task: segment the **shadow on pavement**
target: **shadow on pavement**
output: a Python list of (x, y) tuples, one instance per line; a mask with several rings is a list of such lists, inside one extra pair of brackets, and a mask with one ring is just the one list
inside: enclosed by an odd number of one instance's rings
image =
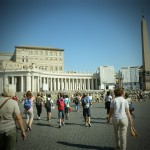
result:
[(110, 147), (101, 147), (89, 145), (77, 144), (66, 142), (58, 141), (57, 143), (68, 146), (80, 148), (86, 149), (90, 149), (101, 150), (114, 150), (114, 148)]

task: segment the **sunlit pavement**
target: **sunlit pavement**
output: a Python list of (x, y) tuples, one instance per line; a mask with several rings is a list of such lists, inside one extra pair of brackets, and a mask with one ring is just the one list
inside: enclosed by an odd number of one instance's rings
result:
[[(46, 111), (44, 107), (42, 111), (41, 120), (36, 120), (36, 108), (34, 107), (34, 119), (32, 127), (32, 131), (26, 133), (27, 135), (26, 139), (23, 143), (20, 136), (20, 132), (19, 130), (18, 137), (17, 150), (74, 150), (113, 150), (115, 146), (114, 134), (112, 125), (106, 123), (106, 111), (104, 108), (104, 103), (94, 103), (91, 109), (92, 116), (91, 119), (91, 127), (84, 125), (82, 114), (82, 110), (81, 106), (79, 112), (75, 112), (74, 104), (72, 107), (73, 111), (70, 113), (69, 120), (65, 120), (65, 126), (59, 127), (57, 116), (57, 107), (53, 110), (52, 114), (52, 118), (50, 122), (47, 121), (46, 116)], [(136, 130), (137, 128), (138, 136), (137, 138), (131, 136), (128, 129), (127, 144), (127, 150), (149, 150), (150, 148), (150, 101), (143, 101), (134, 103), (135, 109), (135, 114), (134, 123)], [(22, 104), (19, 104), (22, 114), (24, 122), (25, 124), (25, 120), (23, 112), (23, 108)]]

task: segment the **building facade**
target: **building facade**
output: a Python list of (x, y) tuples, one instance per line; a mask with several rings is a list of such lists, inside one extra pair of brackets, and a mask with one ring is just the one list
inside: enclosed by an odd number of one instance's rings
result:
[(139, 69), (140, 71), (139, 67), (135, 66), (131, 67), (122, 67), (121, 71), (122, 83), (122, 87), (126, 89), (140, 89), (139, 78)]
[(60, 49), (50, 48), (41, 47), (21, 46), (17, 46), (16, 45), (14, 54), (10, 57), (9, 58), (11, 59), (6, 59), (6, 57), (2, 57), (4, 53), (1, 53), (1, 58), (5, 58), (1, 60), (0, 61), (0, 83), (2, 86), (0, 87), (0, 91), (2, 94), (3, 90), (3, 86), (9, 84), (15, 85), (16, 89), (16, 92), (26, 92), (27, 90), (31, 90), (32, 92), (47, 91), (52, 91), (67, 90), (71, 91), (78, 90), (98, 90), (99, 88), (99, 80), (97, 74), (98, 73), (86, 73), (68, 72), (64, 72), (64, 50)]
[(100, 82), (100, 86), (99, 89), (114, 89), (115, 87), (116, 82), (115, 79), (115, 73), (114, 66), (100, 66), (98, 69)]

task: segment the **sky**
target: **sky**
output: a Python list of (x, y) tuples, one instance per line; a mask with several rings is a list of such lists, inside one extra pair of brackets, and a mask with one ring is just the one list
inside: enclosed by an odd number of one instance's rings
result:
[[(64, 71), (91, 72), (95, 72), (99, 66), (107, 65), (110, 66), (114, 66), (116, 71), (120, 70), (122, 67), (137, 66), (141, 66), (142, 64), (141, 28), (142, 10), (143, 8), (145, 18), (147, 22), (149, 37), (150, 35), (150, 4), (149, 0), (0, 0), (0, 52), (15, 52), (15, 46), (38, 46), (64, 49)], [(149, 42), (150, 44), (150, 37)]]

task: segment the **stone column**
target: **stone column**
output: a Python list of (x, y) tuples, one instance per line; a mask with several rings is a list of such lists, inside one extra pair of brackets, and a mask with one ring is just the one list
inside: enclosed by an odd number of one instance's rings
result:
[(52, 76), (50, 79), (50, 91), (52, 91)]
[(12, 76), (12, 85), (16, 84), (15, 83), (14, 80), (14, 76)]
[(78, 82), (79, 79), (77, 77), (77, 90), (79, 90), (79, 80)]
[(31, 91), (31, 77), (29, 72), (26, 77), (26, 91)]
[(82, 90), (82, 77), (80, 80), (80, 90)]
[(47, 76), (47, 80), (48, 92), (49, 90), (49, 78)]
[(54, 78), (54, 91), (56, 91), (56, 78)]
[(73, 77), (72, 82), (72, 90), (75, 90), (75, 79)]
[(84, 79), (84, 90), (86, 90), (86, 79)]
[(93, 91), (94, 89), (94, 83), (93, 79), (94, 81), (93, 77), (91, 80), (92, 84), (91, 82), (92, 88)]
[(67, 90), (66, 79), (65, 77), (64, 79), (64, 86), (65, 90)]
[(88, 88), (86, 89), (90, 90), (90, 79), (87, 79), (88, 83)]
[(35, 92), (34, 87), (34, 76), (32, 74), (31, 78), (32, 82), (31, 86), (32, 88), (32, 92)]
[(36, 80), (37, 78), (37, 92), (41, 91), (40, 90), (40, 85), (39, 76), (37, 76)]
[(4, 75), (4, 86), (8, 84), (8, 76)]
[(70, 78), (68, 78), (69, 86), (68, 90), (70, 90)]
[(97, 77), (95, 80), (96, 84), (95, 82), (96, 86), (95, 84), (96, 90), (98, 89), (97, 86), (98, 88), (97, 83)]
[(21, 76), (21, 92), (26, 92), (24, 91), (23, 90), (23, 86), (24, 88), (23, 81), (23, 76)]
[(56, 78), (57, 83), (57, 87), (56, 90), (60, 90), (60, 78)]
[(61, 90), (63, 91), (64, 88), (63, 83), (63, 78), (61, 78)]
[(39, 80), (39, 87), (41, 91), (42, 88), (42, 77), (40, 75), (39, 78), (40, 82)]

